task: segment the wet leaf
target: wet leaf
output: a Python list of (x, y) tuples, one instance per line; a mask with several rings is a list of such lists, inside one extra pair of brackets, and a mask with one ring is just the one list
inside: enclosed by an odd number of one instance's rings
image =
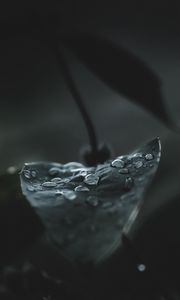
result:
[(161, 90), (161, 81), (153, 70), (139, 58), (125, 48), (99, 36), (87, 33), (79, 33), (62, 37), (62, 41), (80, 61), (86, 65), (92, 72), (114, 90), (128, 98), (132, 101), (141, 106), (151, 113), (157, 118), (164, 122), (166, 125), (171, 126), (173, 125), (167, 112)]
[(49, 237), (57, 247), (61, 253), (70, 260), (80, 263), (91, 263), (95, 264), (107, 258), (121, 246), (122, 231), (125, 225), (131, 227), (137, 215), (143, 200), (144, 193), (151, 180), (156, 172), (160, 156), (160, 146), (159, 139), (155, 139), (131, 154), (119, 157), (113, 161), (109, 161), (96, 167), (86, 167), (79, 163), (72, 162), (64, 165), (56, 163), (46, 162), (26, 163), (21, 172), (21, 184), (23, 193), (30, 204), (35, 210), (40, 217), (47, 231)]

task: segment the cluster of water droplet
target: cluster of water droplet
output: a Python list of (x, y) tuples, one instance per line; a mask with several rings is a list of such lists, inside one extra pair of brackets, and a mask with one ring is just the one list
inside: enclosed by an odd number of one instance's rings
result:
[[(53, 196), (56, 201), (56, 205), (64, 204), (64, 199), (71, 201), (75, 200), (81, 194), (87, 195), (86, 198), (85, 203), (92, 207), (96, 207), (100, 202), (97, 198), (96, 193), (92, 193), (99, 184), (103, 191), (103, 183), (101, 183), (101, 172), (97, 171), (93, 168), (85, 168), (82, 164), (73, 162), (64, 165), (56, 164), (48, 168), (45, 175), (39, 176), (38, 171), (30, 167), (26, 166), (23, 172), (24, 176), (28, 182), (27, 187), (28, 192), (39, 192), (35, 198), (38, 199), (45, 194), (41, 194), (45, 192), (47, 197), (49, 193), (49, 195)], [(133, 170), (137, 170), (141, 169), (146, 165), (145, 162), (153, 160), (153, 155), (150, 153), (145, 154), (144, 156), (140, 153), (136, 153), (130, 156), (123, 156), (119, 157), (111, 162), (110, 165), (106, 163), (107, 172), (110, 172), (111, 168), (123, 176), (124, 174), (124, 190), (130, 191), (133, 186), (134, 182), (133, 175)], [(103, 208), (107, 208), (111, 206), (112, 202), (107, 201), (102, 203), (101, 203)], [(100, 166), (98, 170), (101, 170), (101, 166)]]
[(25, 169), (23, 172), (26, 179), (36, 178), (36, 174), (37, 175), (35, 170), (31, 170)]
[(30, 192), (38, 192), (35, 198), (40, 200), (41, 196), (54, 195), (58, 201), (56, 201), (56, 205), (64, 203), (62, 200), (62, 198), (72, 201), (76, 199), (79, 193), (86, 193), (90, 191), (90, 187), (96, 186), (99, 181), (99, 177), (91, 172), (91, 173), (86, 170), (82, 164), (76, 163), (70, 163), (60, 166), (52, 166), (47, 170), (45, 175), (40, 174), (39, 173), (37, 177), (37, 172), (30, 167), (26, 166), (24, 170), (23, 169), (23, 174), (27, 182), (27, 190)]

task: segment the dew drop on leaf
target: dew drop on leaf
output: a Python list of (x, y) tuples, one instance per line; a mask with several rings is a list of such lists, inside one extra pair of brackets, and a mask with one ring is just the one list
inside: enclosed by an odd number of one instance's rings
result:
[(101, 207), (104, 208), (108, 208), (112, 206), (113, 204), (113, 203), (109, 201), (105, 201), (107, 202), (102, 203)]
[(34, 192), (35, 190), (36, 189), (32, 186), (27, 186), (27, 190), (31, 192)]
[(148, 160), (152, 160), (153, 159), (153, 155), (150, 153), (149, 153), (145, 155), (145, 159)]
[(62, 180), (62, 178), (58, 177), (56, 177), (52, 179), (51, 178), (51, 182), (60, 183)]
[(31, 171), (29, 170), (24, 170), (24, 173), (23, 171), (25, 178), (30, 179), (31, 177)]
[(76, 199), (77, 196), (76, 195), (73, 191), (67, 190), (68, 191), (63, 191), (63, 196), (68, 200), (72, 200)]
[(85, 177), (87, 175), (87, 171), (85, 170), (80, 170), (79, 175)]
[(31, 176), (34, 178), (36, 178), (37, 174), (35, 170), (34, 170), (32, 171), (31, 172)]
[(135, 169), (136, 167), (137, 169), (142, 167), (143, 166), (143, 162), (141, 161), (137, 161), (133, 164), (135, 165)]
[(56, 190), (55, 194), (58, 195), (62, 195), (64, 193), (60, 190)]
[(80, 185), (76, 187), (75, 187), (74, 191), (79, 192), (88, 192), (89, 190), (89, 188), (85, 186), (81, 185)]
[(119, 172), (121, 174), (128, 174), (129, 172), (130, 171), (126, 168), (122, 168), (124, 169), (120, 169)]
[(134, 158), (142, 158), (142, 154), (140, 153), (135, 153), (131, 156)]
[(111, 165), (112, 167), (123, 168), (125, 164), (123, 160), (121, 159), (116, 159), (112, 161)]
[(70, 182), (70, 178), (63, 178), (62, 181), (64, 184)]
[(55, 176), (59, 174), (60, 170), (60, 169), (56, 167), (51, 167), (53, 168), (50, 168), (48, 173), (49, 173), (50, 176)]
[(58, 185), (54, 182), (49, 181), (42, 183), (42, 186), (48, 188), (52, 188), (57, 186)]
[(84, 166), (80, 163), (76, 162), (68, 162), (70, 163), (66, 163), (64, 166), (64, 168), (69, 169), (72, 171), (73, 171), (79, 168), (82, 168)]
[(90, 174), (86, 176), (84, 180), (85, 183), (89, 185), (97, 185), (99, 181), (99, 177), (93, 174)]

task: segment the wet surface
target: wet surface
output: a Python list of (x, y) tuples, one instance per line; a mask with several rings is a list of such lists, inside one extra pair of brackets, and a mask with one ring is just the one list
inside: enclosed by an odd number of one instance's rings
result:
[(155, 139), (131, 154), (122, 156), (95, 167), (86, 167), (82, 164), (76, 163), (61, 164), (55, 163), (42, 162), (26, 163), (21, 172), (21, 185), (23, 193), (28, 201), (40, 217), (47, 230), (49, 236), (63, 254), (71, 260), (78, 262), (90, 262), (95, 264), (109, 256), (119, 248), (121, 244), (121, 238), (124, 226), (130, 228), (134, 221), (143, 202), (144, 193), (156, 172), (160, 157), (160, 144), (158, 139)]

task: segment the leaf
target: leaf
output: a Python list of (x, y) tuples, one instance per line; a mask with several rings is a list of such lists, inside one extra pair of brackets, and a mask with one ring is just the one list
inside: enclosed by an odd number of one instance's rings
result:
[(62, 38), (62, 43), (83, 63), (98, 77), (114, 90), (128, 98), (132, 101), (141, 106), (169, 126), (173, 125), (166, 110), (161, 90), (161, 83), (158, 77), (150, 67), (128, 50), (102, 37), (88, 33), (79, 33), (71, 35), (64, 35)]
[(22, 191), (29, 203), (35, 210), (41, 219), (47, 231), (49, 237), (63, 255), (71, 261), (78, 263), (91, 263), (96, 264), (110, 256), (121, 246), (121, 239), (124, 226), (131, 227), (135, 219), (142, 204), (145, 190), (150, 183), (157, 169), (160, 156), (160, 146), (159, 139), (155, 139), (131, 154), (119, 157), (113, 161), (109, 161), (96, 167), (86, 167), (79, 163), (72, 162), (64, 165), (56, 163), (47, 162), (27, 163), (23, 168), (20, 175)]

